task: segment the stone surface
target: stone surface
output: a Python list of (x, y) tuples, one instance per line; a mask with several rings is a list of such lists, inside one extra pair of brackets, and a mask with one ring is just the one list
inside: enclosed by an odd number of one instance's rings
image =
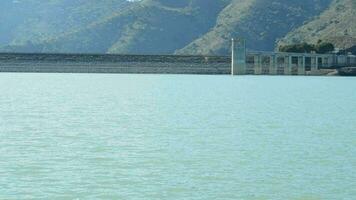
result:
[(231, 73), (231, 58), (222, 56), (187, 56), (165, 55), (131, 55), (89, 54), (0, 54), (0, 72), (38, 72), (49, 73), (53, 72), (60, 73), (154, 73), (189, 74), (227, 74)]

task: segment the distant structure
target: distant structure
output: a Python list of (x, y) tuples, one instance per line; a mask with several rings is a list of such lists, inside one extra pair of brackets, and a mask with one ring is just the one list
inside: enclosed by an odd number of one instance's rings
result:
[(240, 39), (232, 39), (232, 57), (231, 55), (232, 65), (231, 74), (234, 75), (244, 75), (246, 72), (246, 42), (244, 39), (238, 38)]
[(249, 51), (246, 50), (246, 41), (240, 37), (236, 39), (232, 39), (232, 54), (231, 71), (232, 75), (246, 75), (250, 74), (255, 75), (306, 75), (309, 70), (311, 75), (316, 74), (319, 69), (324, 68), (344, 67), (356, 65), (356, 56), (354, 55), (319, 54), (313, 53), (299, 53), (277, 52)]

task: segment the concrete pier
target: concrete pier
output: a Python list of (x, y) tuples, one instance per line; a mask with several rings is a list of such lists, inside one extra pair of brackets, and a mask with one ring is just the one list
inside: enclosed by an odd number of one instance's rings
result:
[(245, 75), (246, 73), (246, 43), (244, 39), (238, 38), (240, 39), (232, 39), (232, 53), (231, 70), (231, 74), (234, 75)]
[(305, 56), (299, 56), (298, 59), (298, 75), (305, 75)]
[(277, 56), (273, 55), (269, 57), (270, 60), (269, 65), (269, 74), (272, 75), (277, 75), (277, 70), (276, 57)]
[(284, 57), (284, 75), (291, 75), (292, 73), (292, 56), (288, 56), (290, 55)]
[(261, 75), (262, 73), (262, 67), (261, 56), (259, 55), (255, 55), (254, 57), (254, 61), (255, 75)]
[(311, 59), (311, 73), (315, 73), (317, 71), (318, 67), (318, 57), (310, 57)]

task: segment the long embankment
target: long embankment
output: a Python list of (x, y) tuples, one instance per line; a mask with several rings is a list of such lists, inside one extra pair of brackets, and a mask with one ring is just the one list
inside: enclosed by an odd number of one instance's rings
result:
[(0, 53), (0, 72), (29, 72), (52, 73), (149, 73), (172, 74), (231, 74), (231, 58), (226, 56), (188, 56), (166, 55), (126, 55), (96, 54), (36, 54), (14, 53)]

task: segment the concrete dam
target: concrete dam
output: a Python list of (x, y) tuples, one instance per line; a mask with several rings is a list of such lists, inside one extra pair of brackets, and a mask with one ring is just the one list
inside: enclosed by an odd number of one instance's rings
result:
[(165, 55), (131, 55), (91, 54), (36, 54), (0, 53), (0, 72), (31, 72), (54, 73), (142, 73), (165, 74), (231, 74), (231, 58), (227, 56), (187, 56)]
[(318, 71), (322, 69), (344, 67), (356, 65), (356, 56), (352, 55), (316, 54), (307, 54), (276, 52), (262, 52), (246, 51), (245, 40), (238, 40), (232, 42), (232, 56), (209, 56), (189, 55), (185, 56), (179, 55), (126, 55), (104, 54), (52, 54), (30, 53), (0, 53), (0, 72), (56, 73), (140, 73), (163, 74), (221, 74), (244, 75), (319, 75)]

